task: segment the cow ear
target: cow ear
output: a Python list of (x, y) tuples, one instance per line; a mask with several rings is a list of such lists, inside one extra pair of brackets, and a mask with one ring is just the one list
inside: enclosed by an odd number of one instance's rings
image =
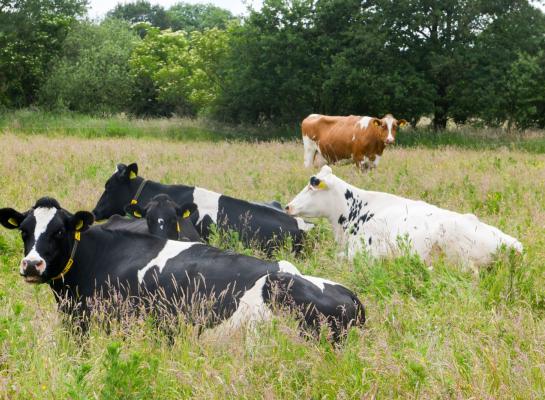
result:
[(5, 228), (10, 229), (14, 229), (18, 228), (26, 216), (25, 214), (22, 214), (15, 210), (11, 208), (2, 208), (0, 211), (0, 222)]
[(85, 211), (78, 211), (69, 219), (68, 225), (69, 229), (73, 230), (77, 232), (82, 232), (88, 229), (94, 222), (94, 216), (91, 212)]
[(127, 180), (135, 179), (138, 175), (138, 167), (136, 163), (133, 163), (127, 166), (123, 164), (118, 164), (117, 169), (118, 167), (119, 178), (124, 179), (129, 179)]
[(146, 216), (146, 210), (141, 207), (137, 204), (128, 204), (125, 208), (125, 212), (130, 215), (136, 218), (142, 218)]
[(138, 175), (138, 168), (137, 163), (133, 163), (129, 165), (128, 164), (127, 168), (129, 179), (135, 179)]
[(176, 208), (177, 214), (180, 217), (185, 218), (183, 219), (190, 218), (193, 223), (197, 222), (196, 221), (197, 213), (198, 206), (194, 203), (187, 203), (182, 206)]
[(398, 120), (398, 125), (399, 127), (403, 127), (407, 125), (409, 123), (404, 119), (400, 119), (402, 120)]
[(381, 125), (381, 121), (377, 119), (373, 119), (372, 124), (376, 127), (380, 127)]

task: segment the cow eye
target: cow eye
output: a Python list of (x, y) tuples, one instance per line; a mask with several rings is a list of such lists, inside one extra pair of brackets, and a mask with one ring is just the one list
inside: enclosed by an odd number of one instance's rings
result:
[(319, 179), (314, 176), (310, 178), (310, 185), (316, 187), (320, 184), (320, 179)]

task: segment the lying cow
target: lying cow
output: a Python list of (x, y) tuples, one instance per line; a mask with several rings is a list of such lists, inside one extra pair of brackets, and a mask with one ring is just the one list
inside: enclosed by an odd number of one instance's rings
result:
[(196, 214), (197, 221), (196, 226), (202, 238), (207, 241), (210, 233), (212, 224), (217, 224), (220, 229), (232, 230), (240, 233), (241, 240), (247, 245), (255, 243), (270, 254), (278, 247), (278, 243), (284, 242), (288, 237), (292, 237), (294, 250), (299, 251), (302, 246), (304, 232), (312, 228), (312, 224), (307, 224), (300, 218), (292, 217), (270, 205), (263, 205), (237, 199), (201, 188), (181, 185), (164, 185), (157, 182), (149, 181), (139, 177), (137, 163), (127, 165), (119, 164), (115, 173), (110, 177), (106, 183), (104, 192), (101, 196), (93, 212), (97, 220), (105, 219), (115, 214), (123, 215), (125, 206), (130, 203), (139, 204), (145, 206), (156, 194), (167, 194), (179, 204), (195, 203), (197, 207)]
[(349, 116), (330, 116), (311, 114), (302, 121), (302, 133), (304, 148), (304, 165), (308, 168), (314, 165), (320, 167), (328, 163), (334, 163), (341, 160), (350, 159), (363, 171), (377, 166), (386, 146), (395, 142), (397, 128), (406, 125), (406, 120), (397, 120), (389, 113), (381, 119), (371, 117)]
[(180, 206), (173, 201), (168, 195), (161, 194), (152, 198), (150, 202), (144, 207), (137, 204), (130, 204), (125, 207), (126, 213), (133, 216), (138, 219), (145, 218), (146, 222), (146, 227), (149, 233), (166, 239), (198, 242), (202, 240), (195, 226), (197, 221), (196, 204), (192, 203)]
[(235, 329), (243, 323), (267, 319), (271, 314), (271, 303), (300, 312), (302, 325), (315, 330), (323, 320), (327, 322), (337, 340), (349, 326), (364, 324), (364, 307), (353, 292), (338, 284), (324, 279), (301, 276), (293, 265), (285, 261), (271, 262), (223, 251), (200, 243), (171, 241), (152, 236), (121, 230), (108, 230), (101, 225), (93, 226), (94, 216), (84, 210), (72, 214), (61, 208), (56, 199), (42, 198), (28, 211), (21, 213), (11, 208), (0, 209), (0, 224), (9, 229), (19, 229), (24, 243), (24, 256), (20, 264), (20, 273), (28, 283), (49, 283), (62, 309), (78, 319), (88, 316), (89, 306), (97, 297), (104, 299), (122, 298), (137, 304), (144, 304), (153, 311), (174, 313), (187, 312), (206, 301), (210, 308), (203, 325)]
[(332, 225), (337, 242), (347, 247), (348, 254), (350, 258), (363, 249), (374, 257), (385, 257), (398, 253), (400, 243), (399, 239), (407, 238), (410, 246), (423, 260), (429, 263), (438, 251), (444, 253), (448, 260), (474, 267), (489, 264), (492, 260), (493, 255), (500, 246), (504, 245), (520, 253), (523, 249), (522, 244), (514, 238), (489, 225), (479, 221), (474, 215), (452, 212), (421, 201), (416, 201), (385, 193), (361, 190), (347, 183), (334, 175), (330, 167), (324, 166), (316, 176), (311, 177), (309, 183), (286, 207), (288, 214), (309, 217), (326, 217)]

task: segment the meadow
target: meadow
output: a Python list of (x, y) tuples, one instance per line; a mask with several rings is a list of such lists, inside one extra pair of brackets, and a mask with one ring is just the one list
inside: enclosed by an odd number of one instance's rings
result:
[[(543, 136), (530, 138), (447, 135), (401, 132), (400, 145), (387, 150), (378, 169), (364, 176), (350, 165), (334, 167), (335, 174), (359, 187), (418, 199), (461, 212), (468, 212), (518, 238), (526, 248), (522, 259), (513, 261), (501, 254), (495, 263), (477, 274), (454, 265), (437, 261), (432, 270), (410, 254), (383, 262), (360, 256), (352, 262), (335, 258), (338, 250), (328, 223), (319, 219), (301, 258), (280, 250), (277, 256), (293, 262), (302, 272), (338, 281), (355, 290), (366, 307), (368, 319), (364, 330), (351, 329), (343, 346), (333, 347), (325, 339), (313, 340), (301, 336), (292, 317), (283, 315), (259, 326), (257, 334), (242, 333), (225, 339), (199, 336), (196, 329), (182, 323), (173, 343), (144, 318), (112, 325), (109, 333), (98, 323), (92, 325), (88, 338), (75, 338), (62, 323), (48, 285), (28, 286), (17, 274), (23, 246), (18, 232), (0, 230), (0, 398), (11, 399), (242, 399), (464, 398), (487, 399), (539, 399), (545, 396), (545, 149)], [(237, 197), (259, 201), (279, 200), (284, 205), (304, 187), (313, 171), (302, 168), (302, 145), (295, 139), (256, 141), (255, 135), (237, 135), (231, 127), (227, 133), (187, 122), (187, 130), (167, 126), (155, 136), (147, 123), (89, 121), (70, 124), (44, 116), (44, 121), (21, 114), (9, 120), (0, 118), (0, 206), (26, 210), (42, 195), (54, 196), (70, 211), (92, 210), (117, 162), (138, 162), (140, 176), (164, 182), (197, 185)], [(231, 240), (216, 239), (216, 244), (259, 256), (264, 256)], [(101, 126), (116, 123), (121, 137), (101, 137)]]

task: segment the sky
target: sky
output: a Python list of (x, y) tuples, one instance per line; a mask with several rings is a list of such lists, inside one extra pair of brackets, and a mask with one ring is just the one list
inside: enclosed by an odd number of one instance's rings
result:
[[(236, 15), (246, 14), (246, 4), (250, 3), (255, 6), (259, 6), (261, 4), (261, 0), (184, 0), (184, 2), (191, 3), (211, 3), (217, 6), (227, 9)], [(129, 0), (120, 1), (104, 0), (89, 0), (89, 16), (94, 19), (101, 18), (110, 10), (114, 8), (116, 4), (134, 2)], [(149, 0), (152, 5), (158, 4), (166, 8), (167, 8), (180, 1), (181, 0)]]

